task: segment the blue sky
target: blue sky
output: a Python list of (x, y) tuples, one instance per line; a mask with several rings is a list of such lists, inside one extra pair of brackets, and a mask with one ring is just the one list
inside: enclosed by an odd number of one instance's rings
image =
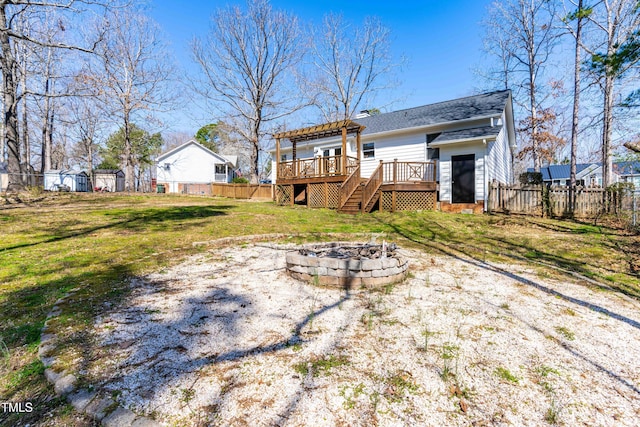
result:
[[(340, 12), (349, 20), (357, 23), (362, 22), (365, 16), (378, 16), (391, 29), (393, 54), (397, 57), (403, 56), (407, 58), (407, 64), (397, 73), (401, 84), (388, 98), (379, 100), (382, 105), (391, 104), (387, 109), (396, 110), (470, 95), (480, 83), (471, 70), (478, 65), (482, 57), (481, 46), (482, 28), (481, 23), (490, 0), (431, 0), (413, 1), (401, 0), (381, 2), (356, 0), (338, 1), (331, 0), (319, 1), (271, 0), (274, 8), (286, 10), (298, 16), (302, 22), (320, 22), (324, 14), (331, 11)], [(151, 2), (151, 15), (161, 26), (169, 39), (177, 60), (186, 68), (191, 67), (189, 53), (189, 41), (195, 36), (205, 36), (208, 30), (210, 17), (214, 10), (227, 4), (244, 4), (244, 1), (186, 1), (177, 6), (175, 1), (155, 0)], [(195, 132), (199, 126), (209, 122), (203, 117), (192, 117), (186, 112), (178, 112), (170, 126), (171, 130)]]

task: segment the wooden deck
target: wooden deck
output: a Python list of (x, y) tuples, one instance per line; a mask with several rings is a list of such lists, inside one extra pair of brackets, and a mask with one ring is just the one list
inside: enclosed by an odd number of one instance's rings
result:
[(336, 155), (338, 156), (329, 156), (290, 160), (278, 162), (277, 169), (277, 182), (280, 184), (295, 184), (310, 183), (333, 182), (343, 182), (358, 166), (358, 162), (357, 158), (346, 156)]
[(304, 204), (310, 207), (319, 207), (332, 208), (348, 213), (370, 212), (375, 209), (392, 211), (401, 210), (435, 209), (437, 188), (436, 179), (436, 166), (434, 162), (381, 162), (369, 178), (361, 178), (360, 173), (360, 165), (356, 158), (344, 156), (329, 156), (306, 159), (297, 159), (279, 162), (277, 166), (276, 201), (283, 205)]

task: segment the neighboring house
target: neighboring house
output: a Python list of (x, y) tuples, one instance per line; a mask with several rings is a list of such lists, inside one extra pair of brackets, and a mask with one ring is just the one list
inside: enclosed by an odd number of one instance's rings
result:
[(44, 173), (44, 189), (48, 191), (60, 191), (83, 192), (89, 191), (89, 182), (87, 173), (83, 171), (65, 170), (49, 170)]
[(191, 140), (161, 155), (156, 159), (157, 167), (157, 184), (165, 186), (165, 191), (175, 193), (182, 193), (184, 188), (185, 184), (207, 184), (215, 182), (222, 183), (227, 183), (231, 181), (238, 157), (223, 155), (211, 151), (194, 140)]
[[(397, 160), (394, 176), (386, 174), (381, 185), (395, 181), (417, 182), (418, 165), (423, 175), (420, 179), (424, 184), (435, 180), (441, 209), (449, 211), (485, 210), (489, 184), (493, 181), (508, 183), (513, 181), (512, 155), (516, 145), (511, 91), (507, 90), (477, 95), (378, 115), (359, 114), (351, 121), (338, 122), (276, 134), (276, 149), (272, 151), (276, 164), (271, 175), (274, 183), (293, 185), (292, 196), (296, 201), (303, 198), (301, 186), (306, 178), (316, 180), (307, 182), (312, 186), (323, 176), (344, 176), (343, 182), (357, 164), (361, 179), (369, 179), (382, 163), (389, 165)], [(398, 178), (402, 168), (408, 173), (407, 178)], [(315, 167), (305, 159), (317, 159)], [(309, 187), (305, 192), (312, 196), (313, 188)], [(336, 173), (334, 165), (336, 160), (340, 164)], [(384, 166), (385, 170), (391, 171), (392, 166)], [(368, 211), (371, 203), (364, 202)]]
[(125, 189), (125, 175), (122, 170), (108, 169), (97, 169), (93, 171), (94, 182), (94, 188), (96, 191), (123, 192)]
[[(586, 163), (582, 164), (576, 164), (576, 182), (578, 186), (594, 187), (602, 185), (602, 168), (600, 163)], [(548, 185), (565, 186), (569, 185), (570, 181), (570, 164), (562, 164), (560, 165), (551, 165), (540, 168), (540, 172), (542, 175), (543, 183)], [(533, 172), (534, 168), (529, 168), (527, 172)]]
[[(598, 162), (592, 163), (576, 164), (576, 181), (578, 186), (593, 187), (597, 187), (602, 185), (602, 164)], [(629, 182), (634, 183), (635, 188), (640, 188), (640, 162), (627, 161), (623, 162), (613, 162), (613, 182)], [(560, 165), (551, 165), (540, 168), (544, 183), (550, 185), (567, 186), (570, 182), (570, 164), (564, 164)], [(533, 172), (533, 168), (529, 168), (527, 172)]]
[(635, 190), (640, 190), (640, 161), (626, 161), (624, 162), (617, 162), (613, 164), (613, 171), (619, 178), (618, 182), (629, 182), (633, 184)]

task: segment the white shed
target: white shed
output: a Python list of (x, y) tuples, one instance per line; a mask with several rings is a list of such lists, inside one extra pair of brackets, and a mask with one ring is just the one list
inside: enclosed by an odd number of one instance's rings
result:
[(93, 174), (94, 178), (94, 189), (97, 191), (120, 192), (125, 191), (125, 175), (122, 170), (108, 169), (96, 169)]
[(83, 171), (65, 170), (49, 170), (44, 173), (44, 189), (48, 191), (60, 191), (83, 192), (87, 192), (89, 189), (87, 173)]

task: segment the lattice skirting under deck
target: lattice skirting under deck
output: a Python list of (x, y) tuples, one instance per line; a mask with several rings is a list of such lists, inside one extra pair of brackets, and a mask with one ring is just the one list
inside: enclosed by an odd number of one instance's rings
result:
[(436, 210), (436, 191), (396, 191), (395, 210), (393, 204), (393, 191), (382, 191), (382, 210), (386, 211), (423, 210)]
[(313, 183), (308, 185), (308, 192), (309, 200), (308, 198), (309, 207), (314, 208), (332, 208), (334, 209), (338, 207), (339, 197), (339, 183)]
[(291, 204), (291, 202), (293, 195), (293, 185), (276, 185), (275, 189), (276, 201), (277, 205), (287, 205)]

